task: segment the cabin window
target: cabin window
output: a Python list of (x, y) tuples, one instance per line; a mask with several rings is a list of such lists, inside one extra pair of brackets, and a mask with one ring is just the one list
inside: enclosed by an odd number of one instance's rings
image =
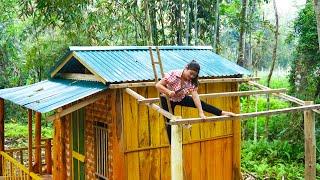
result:
[(97, 179), (108, 179), (108, 139), (107, 124), (102, 123), (98, 122), (95, 122), (94, 129), (95, 143), (95, 147), (96, 167), (96, 175)]
[(85, 137), (84, 139), (85, 133), (85, 109), (83, 108), (72, 113), (72, 163), (73, 169), (72, 173), (73, 177), (73, 180), (84, 180), (85, 178), (85, 165), (84, 161), (85, 157)]

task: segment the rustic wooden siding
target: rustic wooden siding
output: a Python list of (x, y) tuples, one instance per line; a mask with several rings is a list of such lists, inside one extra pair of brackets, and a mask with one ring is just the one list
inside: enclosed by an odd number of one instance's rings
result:
[[(149, 109), (144, 105), (138, 105), (136, 100), (123, 91), (122, 93), (123, 129), (124, 135), (123, 140), (125, 167), (125, 179), (170, 179), (170, 152), (163, 117), (159, 115), (156, 111)], [(183, 141), (184, 175), (185, 179), (233, 179), (233, 167), (239, 168), (240, 164), (239, 156), (240, 152), (240, 147), (233, 147), (239, 145), (239, 135), (233, 135), (234, 129), (239, 127), (239, 122), (225, 121), (221, 122), (194, 124), (191, 129), (183, 129)], [(239, 106), (239, 98), (223, 97), (222, 98), (206, 99), (207, 102), (216, 106), (224, 110), (238, 112)], [(216, 92), (237, 91), (237, 83), (215, 83), (213, 84), (201, 84), (199, 88), (199, 93), (209, 93)], [(175, 115), (179, 115), (183, 117), (198, 117), (198, 111), (195, 109), (177, 106), (175, 110)], [(155, 87), (145, 87), (143, 88), (133, 88), (133, 90), (146, 97), (158, 97)]]

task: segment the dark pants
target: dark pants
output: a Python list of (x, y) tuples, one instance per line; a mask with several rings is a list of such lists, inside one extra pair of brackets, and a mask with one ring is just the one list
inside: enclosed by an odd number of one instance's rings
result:
[[(177, 105), (196, 108), (195, 104), (192, 98), (193, 97), (187, 96), (186, 97), (181, 100), (182, 101), (176, 102), (170, 101), (173, 115), (174, 113), (174, 109), (176, 105)], [(219, 116), (220, 116), (222, 112), (223, 111), (213, 106), (202, 101), (201, 102), (201, 103), (203, 111)], [(169, 111), (167, 103), (166, 97), (162, 96), (160, 96), (162, 108), (168, 111)], [(171, 144), (171, 129), (170, 125), (166, 124), (167, 133), (170, 144)], [(169, 119), (165, 117), (167, 123), (168, 122), (170, 121)]]

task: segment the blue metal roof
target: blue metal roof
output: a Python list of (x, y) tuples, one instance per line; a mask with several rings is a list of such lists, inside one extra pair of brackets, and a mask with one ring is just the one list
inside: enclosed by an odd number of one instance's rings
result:
[[(147, 46), (116, 46), (114, 47), (70, 47), (70, 53), (74, 53), (77, 58), (92, 69), (94, 72), (105, 80), (110, 83), (134, 82), (145, 81), (153, 81), (154, 78), (149, 51)], [(208, 46), (160, 46), (160, 54), (163, 66), (165, 72), (176, 69), (180, 69), (185, 67), (187, 63), (194, 59), (201, 65), (200, 78), (208, 78), (232, 76), (245, 75), (251, 74), (250, 72), (242, 67), (216, 54), (212, 51), (212, 47)], [(78, 67), (75, 63), (75, 59), (71, 59), (63, 68), (63, 72), (72, 72), (77, 71)], [(157, 61), (157, 54), (153, 46), (153, 55)], [(161, 72), (158, 70), (159, 76)]]
[(0, 97), (7, 100), (11, 101), (14, 103), (33, 110), (38, 112), (45, 113), (81, 99), (106, 89), (108, 87), (101, 83), (96, 82), (80, 81), (70, 80), (54, 79), (50, 79), (33, 84), (24, 86), (5, 89), (0, 89)]

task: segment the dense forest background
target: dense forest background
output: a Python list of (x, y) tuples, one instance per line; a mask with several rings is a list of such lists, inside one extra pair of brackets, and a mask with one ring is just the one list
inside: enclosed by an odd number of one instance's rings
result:
[[(260, 82), (274, 88), (285, 87), (290, 90), (290, 94), (304, 100), (310, 100), (320, 103), (320, 63), (319, 44), (317, 30), (316, 1), (307, 0), (302, 5), (293, 0), (289, 1), (298, 11), (295, 18), (280, 16), (276, 0), (114, 0), (77, 0), (73, 1), (57, 0), (0, 0), (0, 89), (34, 83), (48, 78), (50, 69), (68, 49), (70, 45), (101, 46), (132, 45), (211, 45), (216, 53), (252, 71), (254, 75), (258, 75), (262, 77)], [(303, 124), (302, 113), (273, 116), (269, 118), (261, 117), (243, 124), (242, 169), (244, 176), (261, 179), (272, 177), (276, 178), (303, 179), (304, 161), (304, 153)], [(6, 135), (13, 139), (8, 144), (20, 144), (15, 142), (24, 137), (24, 132), (26, 120), (26, 111), (9, 103), (6, 107)], [(269, 98), (264, 96), (250, 97), (241, 98), (243, 112), (288, 107), (292, 105), (275, 98)], [(50, 136), (50, 123), (43, 122), (49, 129), (42, 132)], [(318, 155), (317, 162), (317, 174), (320, 174), (320, 159)], [(317, 117), (316, 132), (320, 132), (319, 115)], [(320, 143), (317, 143), (317, 153), (319, 154)], [(320, 142), (319, 134), (316, 142)], [(248, 89), (244, 85), (241, 89)]]

